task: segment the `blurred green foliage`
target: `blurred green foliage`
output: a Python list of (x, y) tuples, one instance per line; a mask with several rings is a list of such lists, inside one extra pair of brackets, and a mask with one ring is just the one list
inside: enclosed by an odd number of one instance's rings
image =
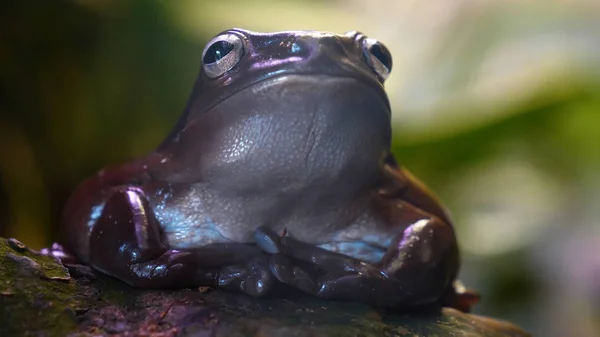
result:
[(50, 242), (57, 226), (58, 213), (68, 194), (81, 179), (109, 163), (119, 162), (148, 151), (159, 143), (175, 122), (183, 108), (196, 75), (202, 42), (187, 41), (165, 24), (161, 3), (144, 1), (128, 1), (113, 4), (112, 8), (91, 8), (69, 1), (41, 1), (28, 0), (2, 2), (0, 10), (0, 113), (2, 159), (3, 215), (0, 234), (22, 237), (25, 242), (37, 248)]

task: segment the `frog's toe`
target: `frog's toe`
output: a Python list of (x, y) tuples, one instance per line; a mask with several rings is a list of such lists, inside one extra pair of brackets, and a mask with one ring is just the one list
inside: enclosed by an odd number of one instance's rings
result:
[(442, 303), (444, 306), (448, 306), (467, 313), (471, 311), (472, 307), (476, 305), (480, 301), (481, 297), (480, 293), (471, 289), (467, 289), (461, 282), (457, 280), (445, 295), (442, 299)]
[(270, 254), (276, 254), (282, 251), (281, 237), (277, 235), (274, 231), (269, 228), (265, 227), (259, 227), (254, 234), (254, 238), (257, 245), (264, 251)]
[[(201, 285), (210, 285), (212, 282), (212, 272), (197, 268), (195, 262), (196, 256), (189, 252), (174, 250), (168, 250), (157, 257), (149, 260), (133, 263), (128, 266), (129, 272), (122, 274), (121, 279), (126, 282), (136, 287), (149, 288), (193, 287)], [(107, 274), (114, 274), (109, 272)]]
[(321, 288), (318, 296), (322, 298), (329, 299), (348, 300), (364, 302), (378, 306), (386, 306), (397, 301), (394, 295), (401, 291), (401, 286), (392, 280), (385, 278), (371, 272), (361, 273), (343, 273), (339, 272), (329, 274), (324, 276), (321, 281)]
[(300, 241), (292, 237), (283, 237), (281, 240), (281, 249), (282, 253), (301, 261), (312, 264), (317, 266), (326, 272), (338, 272), (359, 269), (365, 264), (362, 261), (346, 255), (321, 248), (312, 244)]
[(268, 270), (262, 269), (259, 272), (250, 277), (248, 277), (242, 290), (249, 295), (255, 297), (259, 297), (265, 294), (271, 289), (274, 282), (274, 278), (273, 277)]
[(66, 250), (63, 246), (58, 243), (53, 243), (50, 248), (42, 248), (39, 253), (42, 255), (53, 256), (57, 258), (64, 264), (74, 264), (79, 263), (78, 259), (72, 254)]
[(293, 269), (294, 267), (291, 262), (290, 259), (280, 254), (275, 254), (270, 259), (269, 266), (272, 273), (280, 282), (288, 284), (293, 280)]
[(255, 261), (248, 264), (249, 265), (231, 266), (222, 267), (219, 272), (216, 283), (219, 288), (235, 291), (241, 291), (253, 297), (259, 297), (265, 294), (271, 289), (274, 282), (274, 276), (272, 275), (266, 262)]
[(332, 255), (327, 257), (327, 264), (305, 266), (306, 261), (301, 261), (282, 254), (276, 254), (271, 257), (270, 264), (271, 271), (279, 281), (319, 298), (330, 300), (346, 300), (363, 302), (379, 306), (393, 306), (402, 301), (402, 296), (396, 296), (403, 293), (401, 284), (384, 276), (378, 268), (367, 263), (353, 261), (349, 264), (344, 263), (345, 259), (338, 260)]
[(292, 284), (299, 289), (309, 294), (318, 295), (321, 290), (321, 285), (317, 282), (315, 282), (314, 278), (308, 272), (303, 269), (299, 267), (293, 267), (293, 275)]
[(272, 273), (279, 281), (283, 283), (299, 289), (305, 292), (317, 296), (320, 290), (320, 285), (314, 280), (318, 278), (318, 275), (313, 275), (293, 263), (292, 259), (280, 254), (272, 256), (270, 260), (270, 269)]

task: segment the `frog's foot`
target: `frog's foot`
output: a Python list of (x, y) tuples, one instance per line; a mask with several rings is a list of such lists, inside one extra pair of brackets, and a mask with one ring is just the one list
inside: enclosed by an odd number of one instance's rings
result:
[(268, 258), (262, 257), (243, 265), (230, 265), (221, 268), (216, 279), (216, 286), (220, 288), (228, 290), (241, 291), (253, 297), (259, 297), (267, 293), (273, 286), (276, 280), (269, 268)]
[[(234, 291), (240, 291), (254, 297), (262, 296), (270, 290), (275, 280), (269, 269), (267, 256), (252, 246), (245, 244), (216, 244), (196, 249), (180, 251), (176, 250), (169, 250), (154, 259), (129, 265), (132, 275), (129, 283), (135, 286), (152, 288), (157, 287), (174, 288), (208, 286)], [(243, 261), (238, 257), (244, 257)]]
[(290, 285), (310, 294), (325, 299), (352, 300), (382, 305), (381, 300), (400, 290), (402, 286), (399, 282), (388, 278), (376, 267), (348, 256), (326, 250), (290, 237), (281, 237), (267, 228), (260, 228), (255, 235), (258, 245), (267, 252), (273, 254), (270, 261), (270, 268), (277, 279), (283, 283)]
[[(257, 244), (265, 251), (273, 254), (270, 263), (270, 268), (279, 281), (298, 288), (310, 294), (327, 299), (359, 301), (382, 307), (392, 307), (397, 308), (432, 304), (439, 301), (449, 284), (452, 273), (448, 273), (445, 257), (446, 250), (433, 250), (428, 245), (445, 243), (433, 234), (438, 231), (435, 217), (426, 226), (425, 230), (406, 230), (394, 243), (379, 263), (372, 264), (344, 255), (326, 250), (290, 237), (281, 237), (266, 228), (259, 229), (256, 234)], [(447, 238), (441, 234), (442, 240)]]
[[(107, 200), (100, 217), (94, 226), (90, 238), (89, 262), (94, 268), (119, 279), (133, 286), (145, 288), (175, 288), (209, 286), (241, 291), (253, 296), (258, 296), (268, 291), (273, 282), (269, 278), (273, 278), (267, 266), (268, 255), (255, 246), (240, 243), (228, 244), (214, 244), (198, 248), (177, 250), (168, 248), (162, 243), (160, 226), (142, 191), (138, 189), (128, 187), (115, 190)], [(263, 261), (261, 270), (261, 258)]]
[(470, 312), (473, 306), (474, 306), (480, 301), (481, 297), (480, 293), (471, 289), (466, 288), (459, 280), (454, 282), (453, 286), (443, 298), (442, 303), (444, 306), (451, 307), (466, 313)]
[(66, 250), (63, 246), (58, 243), (53, 243), (50, 248), (42, 248), (39, 253), (42, 255), (53, 256), (57, 258), (64, 264), (76, 264), (79, 262), (77, 258)]

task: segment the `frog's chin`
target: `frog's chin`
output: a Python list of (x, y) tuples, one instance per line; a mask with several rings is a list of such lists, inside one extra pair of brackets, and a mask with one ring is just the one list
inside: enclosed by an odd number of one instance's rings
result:
[[(279, 209), (286, 205), (294, 204), (307, 211), (319, 209), (326, 201), (334, 209), (340, 209), (360, 199), (380, 182), (383, 175), (383, 160), (389, 152), (391, 137), (390, 114), (387, 102), (376, 88), (364, 81), (349, 77), (286, 75), (262, 81), (237, 92), (212, 108), (194, 117), (174, 137), (163, 143), (161, 151), (170, 155), (171, 170), (162, 168), (151, 173), (155, 180), (167, 179), (171, 183), (203, 182), (200, 188), (225, 200), (241, 198), (240, 203), (246, 203), (248, 209)], [(258, 201), (256, 205), (247, 204), (254, 200)]]
[[(284, 190), (292, 194), (311, 186), (318, 186), (324, 190), (342, 190), (351, 197), (373, 183), (369, 177), (376, 178), (381, 175), (381, 164), (384, 156), (389, 150), (391, 134), (390, 117), (387, 103), (376, 89), (364, 82), (353, 78), (324, 76), (286, 75), (264, 81), (236, 93), (199, 117), (186, 131), (205, 135), (206, 146), (202, 148), (203, 157), (201, 171), (220, 186), (227, 186), (227, 190), (256, 190), (256, 184), (261, 186), (259, 192)], [(210, 125), (210, 129), (203, 129), (200, 125)], [(323, 188), (323, 181), (328, 185)]]

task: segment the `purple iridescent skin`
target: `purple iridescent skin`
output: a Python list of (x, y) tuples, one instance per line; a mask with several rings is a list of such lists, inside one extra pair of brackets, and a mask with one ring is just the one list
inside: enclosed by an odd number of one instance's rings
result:
[(105, 169), (83, 182), (68, 201), (62, 219), (62, 233), (67, 251), (94, 268), (137, 287), (166, 288), (209, 286), (260, 296), (283, 283), (324, 299), (358, 301), (385, 307), (410, 307), (438, 303), (466, 310), (476, 301), (473, 296), (456, 289), (454, 284), (459, 268), (459, 251), (450, 218), (435, 197), (418, 180), (397, 164), (390, 152), (391, 129), (389, 104), (383, 85), (391, 69), (391, 55), (384, 45), (357, 32), (340, 35), (308, 31), (283, 32), (264, 34), (235, 29), (218, 34), (205, 48), (200, 72), (183, 115), (169, 136), (153, 153), (126, 164)]

